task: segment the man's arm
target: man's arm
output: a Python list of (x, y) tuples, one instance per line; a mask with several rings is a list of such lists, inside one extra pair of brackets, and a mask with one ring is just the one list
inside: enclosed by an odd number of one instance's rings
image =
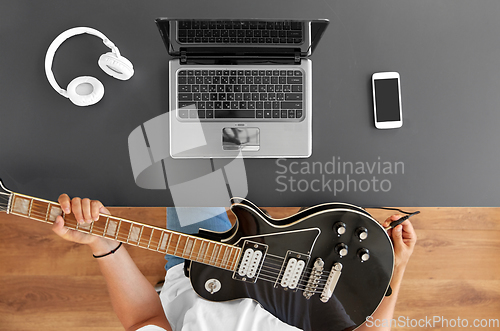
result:
[[(360, 326), (357, 330), (364, 331), (374, 330), (381, 331), (387, 331), (391, 329), (390, 322), (392, 320), (396, 303), (402, 280), (404, 272), (415, 245), (417, 237), (412, 224), (408, 220), (392, 229), (388, 230), (388, 234), (391, 238), (394, 246), (395, 262), (393, 275), (390, 284), (392, 291), (391, 295), (383, 299), (381, 303), (368, 322)], [(397, 220), (402, 216), (398, 215), (393, 215), (384, 222), (383, 226), (386, 227), (393, 221)], [(375, 325), (382, 325), (382, 320), (388, 321), (383, 325), (388, 325), (387, 327), (377, 326)]]
[[(113, 307), (120, 321), (126, 330), (136, 330), (142, 326), (151, 324), (159, 326), (167, 330), (172, 330), (165, 316), (161, 302), (154, 288), (136, 266), (124, 246), (123, 246), (114, 253), (97, 259), (102, 273), (106, 281)], [(63, 218), (59, 216), (53, 226), (53, 231), (64, 239), (71, 241), (88, 245), (95, 256), (106, 254), (118, 247), (118, 242), (86, 234), (65, 228)], [(109, 214), (109, 212), (99, 201), (86, 199), (75, 198), (71, 200), (66, 194), (59, 196), (59, 202), (66, 215), (72, 212), (79, 223), (97, 221), (99, 213)]]

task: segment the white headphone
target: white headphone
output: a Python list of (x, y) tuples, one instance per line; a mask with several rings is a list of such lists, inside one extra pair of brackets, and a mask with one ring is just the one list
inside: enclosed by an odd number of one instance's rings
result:
[(56, 51), (63, 42), (71, 37), (85, 33), (97, 36), (102, 39), (104, 44), (113, 51), (104, 54), (100, 56), (98, 63), (102, 70), (113, 77), (122, 80), (127, 80), (133, 76), (134, 72), (132, 63), (121, 55), (118, 48), (103, 34), (99, 31), (88, 27), (75, 27), (61, 33), (51, 44), (48, 49), (45, 59), (45, 70), (47, 78), (52, 87), (60, 94), (69, 99), (77, 106), (88, 106), (96, 103), (101, 100), (104, 94), (104, 87), (102, 83), (94, 77), (86, 76), (77, 77), (70, 82), (66, 90), (62, 89), (56, 82), (52, 69), (52, 65), (54, 57)]

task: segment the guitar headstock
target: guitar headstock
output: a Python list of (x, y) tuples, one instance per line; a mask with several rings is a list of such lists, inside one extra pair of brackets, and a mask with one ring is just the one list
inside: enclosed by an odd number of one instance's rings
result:
[(12, 194), (12, 191), (8, 190), (4, 185), (1, 179), (0, 180), (0, 211), (7, 211), (8, 206), (9, 204), (9, 200)]

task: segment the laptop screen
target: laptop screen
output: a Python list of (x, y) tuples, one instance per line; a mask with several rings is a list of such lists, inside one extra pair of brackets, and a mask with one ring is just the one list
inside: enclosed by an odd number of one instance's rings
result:
[(287, 55), (292, 56), (299, 53), (301, 57), (310, 56), (318, 43), (329, 22), (327, 19), (315, 20), (257, 19), (181, 19), (159, 18), (155, 20), (169, 54), (173, 56), (180, 56), (184, 53), (188, 55), (209, 56), (232, 56), (244, 58), (250, 56), (274, 56)]

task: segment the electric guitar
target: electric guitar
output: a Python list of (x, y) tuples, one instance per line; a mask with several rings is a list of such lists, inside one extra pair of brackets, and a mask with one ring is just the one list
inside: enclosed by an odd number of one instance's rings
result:
[(66, 216), (58, 203), (8, 191), (0, 181), (0, 203), (6, 212), (12, 214), (51, 224), (61, 214), (65, 219), (66, 227), (82, 232), (115, 240), (165, 254), (169, 254), (186, 259), (185, 270), (195, 291), (203, 298), (213, 301), (225, 301), (246, 298), (254, 299), (269, 312), (284, 322), (306, 331), (352, 330), (362, 324), (376, 309), (388, 290), (393, 271), (394, 255), (391, 241), (383, 227), (363, 209), (353, 205), (341, 203), (327, 203), (308, 208), (284, 219), (274, 219), (268, 216), (248, 200), (233, 198), (231, 209), (238, 219), (230, 230), (223, 233), (200, 230), (199, 235), (189, 235), (112, 216), (101, 214), (98, 221), (79, 225), (72, 214)]

